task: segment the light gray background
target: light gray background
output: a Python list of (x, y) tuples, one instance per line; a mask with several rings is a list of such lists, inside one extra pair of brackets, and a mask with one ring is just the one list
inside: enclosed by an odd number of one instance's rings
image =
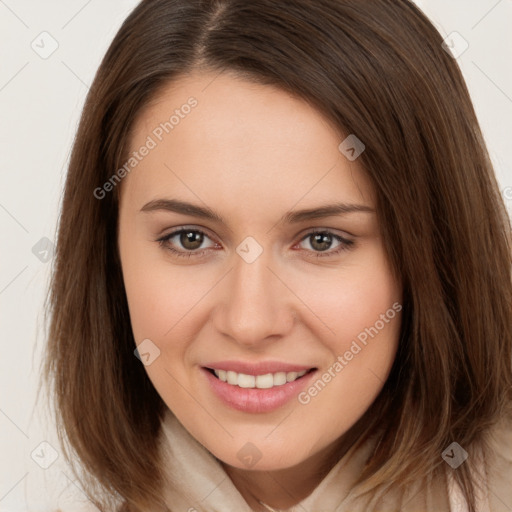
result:
[[(54, 242), (60, 196), (71, 146), (87, 90), (102, 57), (121, 23), (136, 4), (137, 0), (46, 0), (0, 0), (0, 216), (1, 238), (0, 267), (0, 319), (2, 351), (0, 361), (0, 511), (53, 511), (73, 502), (72, 511), (83, 510), (75, 503), (81, 494), (64, 463), (43, 401), (36, 398), (41, 351), (45, 341), (42, 315), (50, 264), (45, 248), (36, 245), (44, 236)], [(512, 0), (417, 0), (419, 4), (445, 37), (457, 31), (470, 46), (457, 60), (466, 78), (508, 208), (512, 212), (512, 32)], [(40, 53), (50, 50), (53, 38), (58, 44), (56, 51), (44, 60), (33, 48), (33, 44)], [(47, 470), (39, 466), (50, 463), (53, 455), (59, 457)], [(40, 36), (45, 30), (52, 36)]]

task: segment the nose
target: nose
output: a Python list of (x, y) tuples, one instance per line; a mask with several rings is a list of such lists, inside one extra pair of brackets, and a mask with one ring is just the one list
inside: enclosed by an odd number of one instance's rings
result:
[(296, 318), (293, 300), (293, 295), (277, 276), (277, 272), (273, 269), (265, 250), (255, 261), (249, 263), (237, 255), (234, 255), (234, 266), (224, 280), (222, 288), (222, 299), (215, 309), (213, 316), (213, 324), (219, 333), (229, 337), (238, 343), (253, 348), (258, 348), (285, 336), (292, 330)]

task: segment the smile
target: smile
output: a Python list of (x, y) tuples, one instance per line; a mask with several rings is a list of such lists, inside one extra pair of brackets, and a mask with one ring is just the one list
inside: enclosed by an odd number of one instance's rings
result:
[(234, 386), (238, 386), (242, 388), (250, 388), (267, 389), (285, 384), (296, 380), (306, 374), (308, 370), (304, 370), (300, 372), (285, 372), (269, 373), (262, 375), (251, 375), (218, 369), (214, 369), (213, 372), (220, 380)]
[(274, 362), (263, 362), (256, 364), (231, 361), (227, 362), (217, 362), (201, 367), (202, 373), (206, 378), (208, 387), (215, 397), (230, 408), (247, 413), (265, 413), (274, 411), (291, 402), (312, 380), (317, 372), (317, 368)]

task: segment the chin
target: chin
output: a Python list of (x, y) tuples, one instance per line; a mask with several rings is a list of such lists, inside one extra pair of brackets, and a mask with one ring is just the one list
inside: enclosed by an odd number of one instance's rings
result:
[(267, 471), (275, 471), (284, 470), (299, 465), (307, 460), (310, 454), (298, 452), (292, 447), (284, 449), (282, 445), (274, 446), (268, 444), (264, 445), (249, 441), (235, 442), (236, 446), (241, 446), (234, 454), (231, 448), (228, 452), (224, 450), (215, 450), (215, 452), (211, 452), (216, 458), (226, 465), (242, 470)]

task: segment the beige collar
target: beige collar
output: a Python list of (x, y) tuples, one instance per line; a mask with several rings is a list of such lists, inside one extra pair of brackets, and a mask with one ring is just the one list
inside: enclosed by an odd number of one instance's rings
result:
[[(216, 458), (191, 436), (171, 412), (167, 411), (162, 427), (162, 447), (168, 481), (165, 497), (172, 510), (180, 510), (192, 512), (213, 511), (224, 512), (228, 511), (251, 512), (250, 508)], [(349, 451), (326, 476), (312, 494), (286, 512), (310, 510), (318, 511), (322, 510), (335, 511), (348, 496), (355, 480), (370, 453), (371, 446), (367, 445), (356, 452)]]
[[(166, 502), (172, 511), (179, 510), (190, 512), (252, 512), (249, 506), (237, 489), (217, 459), (192, 437), (168, 409), (162, 425), (161, 446), (167, 481), (164, 494)], [(408, 489), (404, 495), (396, 495), (381, 502), (374, 496), (363, 501), (352, 490), (353, 484), (360, 473), (374, 446), (374, 442), (368, 442), (356, 451), (350, 449), (331, 470), (311, 494), (286, 512), (323, 511), (349, 512), (372, 510), (376, 505), (379, 510), (385, 505), (386, 510), (428, 510), (462, 512), (467, 510), (459, 490), (451, 479), (441, 482), (426, 481), (418, 483), (418, 487)], [(488, 505), (482, 503), (482, 512), (488, 510)]]

